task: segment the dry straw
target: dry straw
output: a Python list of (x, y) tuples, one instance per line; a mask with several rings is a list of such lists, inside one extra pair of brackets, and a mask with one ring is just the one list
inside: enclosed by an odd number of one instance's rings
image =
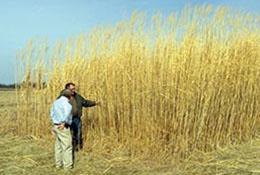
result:
[(223, 7), (213, 10), (209, 6), (184, 8), (181, 13), (173, 14), (166, 18), (156, 15), (150, 23), (143, 14), (134, 14), (129, 21), (122, 21), (114, 27), (99, 27), (89, 34), (69, 39), (65, 42), (57, 42), (56, 46), (31, 42), (18, 56), (22, 60), (18, 72), (23, 81), (21, 88), (17, 90), (18, 97), (17, 116), (17, 133), (22, 135), (27, 134), (43, 137), (50, 138), (50, 121), (49, 112), (50, 104), (56, 98), (66, 82), (71, 81), (75, 82), (81, 94), (87, 98), (100, 101), (102, 106), (86, 110), (82, 118), (84, 127), (84, 136), (87, 149), (103, 153), (109, 153), (121, 151), (126, 156), (154, 159), (160, 161), (178, 160), (186, 157), (195, 150), (209, 151), (218, 147), (241, 142), (253, 138), (259, 126), (260, 104), (260, 41), (259, 18), (245, 14), (235, 15)]

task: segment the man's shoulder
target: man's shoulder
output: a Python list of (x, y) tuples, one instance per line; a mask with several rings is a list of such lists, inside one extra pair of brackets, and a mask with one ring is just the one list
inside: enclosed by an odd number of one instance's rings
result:
[(68, 107), (72, 107), (71, 102), (70, 104), (69, 100), (64, 100), (63, 99), (62, 104)]
[(64, 100), (60, 98), (59, 98), (55, 100), (52, 105), (54, 107), (59, 107), (63, 105), (64, 104)]
[(57, 99), (54, 101), (54, 105), (55, 104), (59, 103), (64, 100), (61, 99), (61, 97)]
[(77, 93), (75, 95), (76, 100), (77, 99), (83, 99), (85, 98), (81, 95)]
[(62, 96), (60, 98), (56, 100), (56, 102), (64, 104), (62, 103), (66, 103), (67, 104), (68, 103), (69, 105), (69, 101), (66, 97)]

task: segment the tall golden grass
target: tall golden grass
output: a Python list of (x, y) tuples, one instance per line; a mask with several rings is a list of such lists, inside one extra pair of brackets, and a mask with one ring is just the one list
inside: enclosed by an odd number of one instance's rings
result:
[[(143, 14), (137, 13), (133, 14), (130, 20), (120, 22), (114, 27), (99, 27), (89, 34), (71, 38), (64, 42), (59, 42), (53, 47), (46, 42), (31, 42), (18, 55), (20, 62), (17, 69), (17, 79), (23, 82), (21, 88), (17, 89), (17, 133), (22, 135), (27, 134), (49, 138), (51, 125), (49, 113), (50, 106), (66, 83), (71, 81), (77, 84), (79, 93), (89, 99), (100, 101), (102, 106), (85, 110), (83, 119), (85, 144), (87, 149), (104, 153), (118, 152), (123, 151), (122, 155), (153, 159), (159, 161), (175, 161), (186, 157), (195, 150), (208, 151), (213, 150), (218, 147), (245, 141), (254, 137), (259, 126), (260, 106), (260, 43), (259, 17), (241, 13), (236, 15), (223, 6), (215, 10), (208, 6), (187, 7), (180, 13), (173, 14), (166, 18), (159, 14), (153, 17), (150, 22)], [(42, 86), (45, 81), (48, 87)], [(33, 87), (31, 82), (36, 82)]]

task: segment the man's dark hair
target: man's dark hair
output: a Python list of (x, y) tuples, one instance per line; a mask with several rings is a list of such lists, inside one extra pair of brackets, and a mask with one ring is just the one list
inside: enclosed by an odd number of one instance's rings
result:
[(75, 86), (75, 84), (71, 82), (70, 82), (65, 85), (65, 89), (68, 89), (71, 85), (74, 86)]

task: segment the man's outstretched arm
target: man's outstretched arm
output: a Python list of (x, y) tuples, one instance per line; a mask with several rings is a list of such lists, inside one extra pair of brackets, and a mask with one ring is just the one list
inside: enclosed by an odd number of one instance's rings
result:
[(87, 107), (92, 107), (97, 105), (99, 104), (95, 101), (88, 100), (81, 96), (82, 106)]

